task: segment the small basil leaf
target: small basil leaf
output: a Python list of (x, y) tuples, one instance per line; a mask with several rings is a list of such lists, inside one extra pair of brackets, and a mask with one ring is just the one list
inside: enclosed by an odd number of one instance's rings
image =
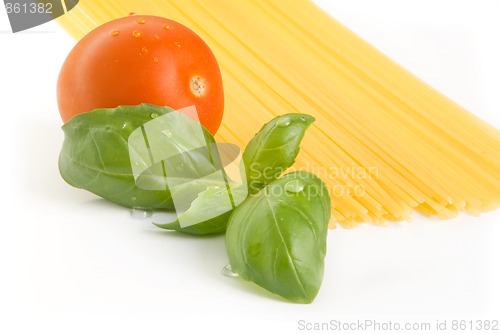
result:
[[(196, 199), (191, 204), (190, 208), (181, 215), (176, 221), (165, 224), (153, 224), (164, 229), (174, 230), (185, 233), (195, 235), (200, 235), (219, 234), (225, 232), (228, 220), (233, 209), (243, 201), (246, 197), (246, 185), (235, 188), (228, 189), (225, 184), (215, 186), (208, 186), (206, 190), (200, 193)], [(185, 224), (190, 225), (182, 227), (180, 223), (180, 219)], [(231, 193), (231, 199), (229, 196)]]
[(226, 247), (232, 270), (245, 279), (253, 282), (268, 290), (292, 301), (300, 303), (312, 303), (319, 290), (323, 276), (326, 247), (327, 228), (330, 217), (330, 198), (325, 185), (319, 178), (307, 172), (297, 171), (285, 175), (267, 186), (255, 195), (249, 197), (232, 212), (226, 232)]
[(306, 129), (315, 121), (314, 117), (306, 114), (297, 113), (295, 114), (287, 114), (277, 117), (265, 124), (249, 143), (246, 148), (243, 157), (249, 190), (249, 194), (253, 194), (257, 192), (265, 186), (275, 180), (288, 168), (293, 165), (300, 149), (299, 145), (304, 136)]
[[(60, 174), (66, 182), (75, 187), (84, 189), (118, 204), (129, 207), (161, 209), (174, 209), (170, 190), (165, 185), (165, 178), (161, 168), (157, 168), (159, 164), (154, 165), (144, 173), (146, 187), (137, 185), (133, 175), (129, 152), (129, 146), (128, 139), (134, 131), (155, 118), (175, 111), (167, 107), (160, 107), (148, 104), (143, 104), (135, 106), (123, 106), (107, 109), (99, 109), (78, 115), (69, 120), (62, 128), (65, 134), (65, 138), (59, 158), (59, 166)], [(187, 117), (177, 117), (178, 121), (175, 125), (178, 133), (184, 136), (175, 134), (168, 138), (160, 133), (154, 136), (169, 141), (170, 146), (183, 148), (177, 158), (165, 161), (165, 165), (172, 163), (182, 163), (183, 169), (183, 175), (172, 178), (180, 183), (187, 182), (185, 175), (195, 180), (200, 175), (206, 175), (214, 171), (209, 157), (194, 150), (188, 151), (199, 146), (189, 147), (190, 129), (193, 121)], [(203, 127), (203, 133), (208, 143), (216, 142), (207, 130)], [(141, 151), (137, 163), (146, 166), (146, 162), (141, 162)], [(140, 177), (137, 181), (143, 181)]]

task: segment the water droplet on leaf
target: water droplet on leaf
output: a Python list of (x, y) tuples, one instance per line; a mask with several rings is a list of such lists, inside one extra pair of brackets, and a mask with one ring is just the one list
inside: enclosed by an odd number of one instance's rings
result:
[(227, 264), (221, 271), (221, 273), (225, 276), (233, 278), (240, 276), (237, 273), (233, 272), (231, 267), (230, 264)]
[(170, 137), (172, 136), (172, 132), (169, 130), (163, 130), (162, 132), (165, 136)]
[(286, 118), (285, 118), (281, 120), (277, 123), (278, 126), (283, 128), (288, 127), (291, 123), (290, 119)]
[(157, 113), (151, 113), (150, 117), (153, 119), (158, 117), (160, 115)]
[(133, 208), (131, 211), (131, 216), (135, 219), (142, 219), (151, 217), (153, 213), (154, 212), (150, 209)]
[(287, 182), (284, 187), (284, 189), (288, 192), (294, 193), (298, 193), (300, 192), (304, 189), (305, 185), (301, 180), (293, 180), (288, 182)]

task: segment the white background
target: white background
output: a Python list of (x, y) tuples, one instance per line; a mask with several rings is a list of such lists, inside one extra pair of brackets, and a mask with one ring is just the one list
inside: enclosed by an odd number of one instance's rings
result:
[[(2, 122), (1, 139), (2, 212), (0, 226), (0, 332), (7, 333), (129, 333), (146, 332), (171, 333), (216, 331), (222, 333), (280, 332), (285, 333), (303, 332), (298, 329), (298, 321), (319, 322), (359, 320), (429, 322), (448, 319), (448, 329), (453, 319), (500, 319), (500, 211), (485, 214), (478, 218), (465, 215), (450, 221), (442, 221), (416, 216), (414, 222), (393, 224), (386, 229), (365, 225), (353, 230), (337, 229), (329, 232), (325, 278), (318, 297), (311, 306), (288, 303), (249, 283), (221, 275), (219, 270), (227, 264), (223, 235), (201, 239), (155, 229), (146, 221), (133, 219), (129, 211), (65, 184), (58, 174), (57, 159), (63, 138), (55, 97), (55, 83), (61, 64), (75, 42), (54, 22), (12, 35), (4, 9), (0, 9), (0, 110)], [(328, 1), (317, 1), (335, 17), (400, 63), (471, 111), (500, 128), (500, 61), (500, 1), (421, 0), (417, 1), (364, 0)]]

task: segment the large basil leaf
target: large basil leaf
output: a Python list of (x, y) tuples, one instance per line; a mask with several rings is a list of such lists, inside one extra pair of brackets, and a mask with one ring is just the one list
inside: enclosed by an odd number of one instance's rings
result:
[(192, 222), (195, 224), (182, 227), (179, 219), (173, 222), (165, 224), (153, 224), (164, 229), (174, 230), (185, 233), (195, 235), (219, 234), (225, 232), (228, 221), (233, 209), (243, 201), (246, 197), (247, 192), (245, 188), (246, 185), (237, 187), (232, 190), (225, 183), (217, 186), (209, 186), (205, 191), (201, 192), (191, 204), (190, 208), (181, 215), (180, 219), (188, 223)]
[[(143, 174), (147, 182), (141, 182), (149, 187), (138, 187), (132, 171), (129, 153), (128, 138), (134, 131), (155, 118), (175, 111), (167, 107), (160, 107), (148, 104), (142, 104), (135, 106), (122, 106), (112, 109), (99, 109), (75, 116), (62, 127), (65, 134), (65, 138), (59, 159), (59, 168), (61, 175), (66, 182), (75, 187), (85, 189), (95, 194), (118, 204), (130, 207), (161, 209), (174, 209), (172, 198), (169, 188), (164, 185), (165, 178), (159, 164), (154, 165)], [(209, 155), (200, 153), (197, 146), (190, 146), (192, 135), (192, 121), (187, 117), (177, 117), (174, 134), (169, 136), (159, 133), (158, 137), (168, 141), (168, 145), (160, 146), (160, 150), (164, 147), (172, 146), (180, 150), (178, 155), (163, 162), (164, 167), (169, 164), (177, 164), (182, 167), (182, 174), (171, 176), (180, 183), (195, 180), (201, 176), (209, 174), (215, 170)], [(202, 127), (207, 144), (215, 143), (214, 139), (206, 129)], [(199, 191), (206, 189), (207, 184), (199, 184)], [(147, 164), (139, 160), (137, 164)], [(150, 141), (156, 140), (150, 137)]]
[(314, 121), (314, 117), (306, 114), (297, 113), (295, 114), (287, 114), (277, 117), (265, 124), (249, 143), (244, 151), (243, 158), (245, 165), (246, 175), (250, 194), (256, 193), (266, 185), (274, 181), (288, 168), (293, 165), (300, 149), (299, 145), (307, 129)]
[(330, 217), (330, 198), (325, 185), (319, 178), (307, 172), (297, 171), (285, 175), (267, 186), (255, 195), (249, 197), (232, 212), (226, 233), (226, 247), (232, 270), (245, 279), (251, 281), (272, 292), (298, 303), (311, 303), (319, 291), (323, 276), (326, 245), (327, 228)]

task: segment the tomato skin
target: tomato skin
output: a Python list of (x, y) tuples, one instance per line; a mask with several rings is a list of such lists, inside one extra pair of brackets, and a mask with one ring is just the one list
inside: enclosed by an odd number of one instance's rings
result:
[(190, 29), (174, 21), (160, 17), (144, 15), (134, 15), (114, 20), (104, 24), (93, 30), (78, 42), (68, 55), (60, 71), (57, 86), (57, 97), (59, 110), (64, 123), (77, 114), (100, 108), (112, 108), (122, 105), (136, 105), (142, 103), (147, 103), (179, 109), (195, 105), (198, 113), (199, 121), (214, 135), (221, 123), (224, 106), (223, 88), (220, 70), (215, 57), (205, 42)]

